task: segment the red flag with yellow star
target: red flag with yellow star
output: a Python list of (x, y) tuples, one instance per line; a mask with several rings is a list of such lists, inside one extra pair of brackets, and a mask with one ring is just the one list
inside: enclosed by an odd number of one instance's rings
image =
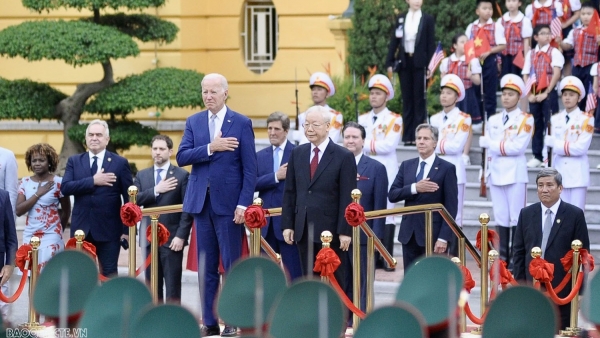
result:
[(469, 40), (464, 44), (465, 62), (468, 66), (469, 65), (472, 59), (476, 58), (474, 47), (474, 42), (473, 40)]
[(485, 29), (481, 28), (480, 28), (477, 33), (474, 40), (474, 47), (475, 55), (478, 57), (485, 53), (490, 51), (491, 47), (489, 43), (488, 38), (485, 32)]

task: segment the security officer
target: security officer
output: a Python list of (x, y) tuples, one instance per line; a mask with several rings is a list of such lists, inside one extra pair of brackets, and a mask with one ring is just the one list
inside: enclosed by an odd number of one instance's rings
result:
[[(401, 115), (391, 112), (386, 106), (386, 102), (394, 98), (394, 89), (389, 79), (385, 75), (378, 74), (371, 77), (368, 84), (369, 92), (369, 99), (372, 110), (359, 116), (358, 122), (366, 129), (366, 138), (364, 142), (364, 153), (370, 157), (382, 163), (386, 168), (388, 179), (388, 191), (398, 172), (398, 161), (396, 151), (398, 145), (401, 138), (403, 122)], [(391, 255), (393, 253), (393, 245), (395, 225), (394, 217), (386, 217), (386, 224), (382, 242)], [(394, 204), (388, 201), (387, 208), (393, 208)], [(393, 268), (386, 267), (386, 270), (392, 271)]]
[(563, 190), (561, 194), (561, 199), (584, 210), (586, 200), (587, 188), (590, 183), (589, 163), (587, 153), (591, 143), (594, 130), (594, 116), (581, 111), (578, 106), (578, 102), (582, 100), (586, 92), (581, 80), (573, 76), (566, 76), (559, 84), (559, 89), (565, 109), (551, 117), (551, 135), (545, 135), (545, 145), (553, 149), (552, 166), (563, 176)]

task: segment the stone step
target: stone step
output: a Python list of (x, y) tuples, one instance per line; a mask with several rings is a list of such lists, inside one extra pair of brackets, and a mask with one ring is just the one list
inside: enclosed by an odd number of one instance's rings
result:
[[(467, 182), (479, 183), (480, 177), (480, 173), (481, 165), (470, 165), (466, 166)], [(600, 170), (596, 169), (590, 169), (590, 186), (600, 186)], [(530, 184), (535, 184), (536, 175), (540, 170), (542, 168), (528, 168), (528, 176)]]
[[(473, 183), (468, 181), (465, 185), (465, 200), (480, 201), (484, 201), (486, 200), (491, 201), (491, 195), (488, 187), (487, 199), (479, 197), (480, 186), (480, 182)], [(527, 185), (527, 203), (534, 203), (539, 201), (537, 194), (537, 187), (535, 184), (535, 179), (528, 184)], [(597, 203), (600, 199), (600, 186), (589, 186), (587, 193), (587, 199), (586, 199), (588, 203)]]

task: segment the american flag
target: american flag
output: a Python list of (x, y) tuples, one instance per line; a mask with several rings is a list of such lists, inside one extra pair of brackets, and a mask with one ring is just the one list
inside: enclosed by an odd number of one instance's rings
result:
[(597, 99), (592, 86), (590, 83), (589, 85), (588, 91), (587, 95), (585, 111), (589, 112), (595, 109), (597, 105)]
[(434, 54), (432, 57), (428, 66), (428, 69), (431, 75), (434, 73), (438, 65), (445, 57), (445, 53), (442, 47), (441, 40), (438, 44)]
[(530, 70), (529, 77), (525, 85), (525, 95), (528, 95), (532, 89), (533, 85), (537, 82), (537, 77), (535, 71), (533, 60), (533, 58), (532, 57)]
[(556, 37), (562, 37), (562, 24), (560, 19), (561, 18), (557, 16), (556, 9), (552, 7), (552, 20), (550, 24), (551, 32), (553, 41)]

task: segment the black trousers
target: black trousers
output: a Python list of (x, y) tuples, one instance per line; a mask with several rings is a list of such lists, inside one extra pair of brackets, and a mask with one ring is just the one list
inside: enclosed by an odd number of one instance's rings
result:
[(426, 72), (425, 68), (415, 68), (413, 57), (406, 53), (405, 56), (406, 63), (399, 73), (402, 96), (403, 112), (402, 116), (404, 125), (403, 130), (402, 141), (406, 143), (409, 142), (416, 142), (415, 131), (418, 125), (427, 121), (427, 116), (425, 90)]
[(120, 239), (115, 240), (111, 241), (99, 241), (95, 240), (90, 231), (85, 239), (96, 247), (96, 254), (99, 262), (100, 268), (100, 273), (106, 277), (110, 277), (118, 273), (118, 259), (121, 247), (120, 244)]
[[(165, 246), (159, 246), (158, 275), (158, 299), (163, 301), (163, 286), (165, 289), (166, 300), (171, 303), (180, 303), (181, 295), (182, 264), (183, 260), (183, 250), (178, 251), (174, 251)], [(149, 284), (151, 279), (151, 263), (145, 271), (146, 282)], [(151, 254), (150, 246), (148, 246), (146, 258)]]

